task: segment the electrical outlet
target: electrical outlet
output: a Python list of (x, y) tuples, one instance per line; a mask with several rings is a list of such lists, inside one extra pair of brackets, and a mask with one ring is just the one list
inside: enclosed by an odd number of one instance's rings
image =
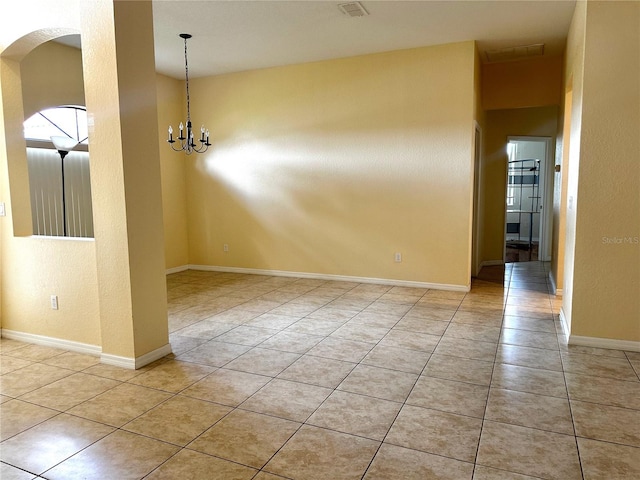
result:
[(58, 310), (58, 299), (57, 295), (51, 295), (50, 298), (51, 309), (56, 310)]
[(228, 244), (224, 244), (223, 246), (223, 250), (224, 252), (228, 252), (229, 250), (229, 246)]
[(6, 203), (2, 202), (0, 204), (0, 216), (4, 216), (6, 215), (5, 204)]
[(397, 263), (401, 263), (402, 261), (402, 254), (400, 252), (396, 252), (394, 258), (395, 262)]

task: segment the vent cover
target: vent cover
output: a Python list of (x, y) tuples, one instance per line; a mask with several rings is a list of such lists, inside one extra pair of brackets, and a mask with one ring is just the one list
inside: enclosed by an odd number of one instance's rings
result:
[(544, 53), (544, 44), (533, 44), (529, 45), (511, 47), (495, 50), (489, 50), (485, 51), (485, 55), (488, 62), (499, 62), (515, 60), (537, 56), (542, 56)]
[(368, 12), (364, 8), (360, 2), (351, 2), (347, 3), (338, 4), (338, 6), (343, 13), (351, 17), (360, 17), (368, 15)]

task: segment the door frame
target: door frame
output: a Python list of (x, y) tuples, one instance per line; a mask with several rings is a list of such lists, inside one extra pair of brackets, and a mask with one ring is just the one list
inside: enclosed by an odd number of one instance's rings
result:
[(473, 189), (472, 210), (472, 249), (471, 276), (475, 277), (479, 274), (480, 268), (480, 228), (481, 224), (479, 216), (480, 211), (481, 191), (481, 168), (482, 164), (481, 160), (482, 154), (482, 129), (478, 122), (474, 120), (474, 150), (472, 184)]
[[(553, 189), (555, 160), (553, 154), (553, 138), (542, 136), (507, 136), (507, 144), (512, 141), (541, 142), (545, 143), (545, 151), (544, 172), (540, 171), (540, 176), (543, 177), (545, 182), (542, 203), (543, 208), (540, 217), (540, 226), (538, 250), (538, 256), (537, 260), (547, 262), (551, 261), (551, 257), (553, 220)], [(507, 187), (505, 184), (505, 218), (503, 236), (503, 262), (506, 262), (506, 203)], [(508, 161), (504, 169), (508, 170)]]

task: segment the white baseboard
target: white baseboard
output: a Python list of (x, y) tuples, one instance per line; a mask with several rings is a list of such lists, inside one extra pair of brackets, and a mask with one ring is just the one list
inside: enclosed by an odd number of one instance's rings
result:
[(563, 309), (560, 309), (560, 319), (563, 332), (567, 339), (569, 345), (583, 346), (608, 349), (640, 352), (640, 341), (634, 341), (604, 338), (596, 337), (591, 337), (572, 335)]
[(135, 358), (122, 357), (103, 353), (100, 346), (28, 333), (2, 329), (0, 332), (0, 337), (20, 341), (27, 343), (39, 345), (100, 357), (101, 362), (107, 364), (129, 369), (138, 369), (173, 352), (169, 343), (165, 345), (139, 357)]
[(133, 358), (114, 355), (105, 353), (101, 354), (101, 361), (102, 363), (128, 369), (137, 369), (145, 366), (163, 357), (172, 353), (171, 347), (170, 343), (163, 346), (139, 357)]
[(505, 264), (503, 260), (487, 260), (489, 261), (484, 261), (480, 263), (480, 268), (492, 266), (497, 266)]
[(334, 281), (343, 281), (363, 283), (383, 284), (384, 285), (409, 287), (442, 290), (466, 292), (470, 291), (470, 285), (441, 284), (433, 283), (402, 280), (349, 276), (300, 272), (233, 267), (202, 265), (193, 265), (189, 264), (188, 269), (194, 270), (249, 274), (304, 278)]
[(185, 271), (189, 269), (189, 266), (187, 265), (181, 265), (183, 266), (179, 266), (166, 269), (166, 273), (167, 275), (175, 273), (179, 273)]
[(96, 356), (101, 356), (101, 347), (96, 345), (87, 344), (73, 341), (16, 331), (2, 329), (0, 332), (0, 336), (4, 338), (21, 341), (27, 343), (57, 348), (84, 354)]
[(556, 285), (556, 284), (552, 271), (549, 271), (548, 277), (551, 285), (553, 294), (557, 296), (562, 296), (562, 289), (558, 289)]
[(562, 307), (560, 308), (559, 317), (563, 333), (568, 339), (570, 335), (570, 330), (569, 325), (568, 325), (566, 316)]
[(640, 352), (640, 342), (636, 341), (621, 340), (595, 337), (589, 337), (573, 335), (569, 335), (568, 340), (568, 344), (575, 345), (593, 347), (606, 349), (623, 350), (627, 351)]

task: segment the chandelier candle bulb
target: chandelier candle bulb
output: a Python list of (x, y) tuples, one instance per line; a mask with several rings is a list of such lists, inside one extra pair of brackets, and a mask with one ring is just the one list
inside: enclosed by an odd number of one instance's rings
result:
[(173, 136), (172, 138), (173, 130), (171, 124), (168, 129), (169, 138), (168, 141), (170, 143), (174, 143)]

